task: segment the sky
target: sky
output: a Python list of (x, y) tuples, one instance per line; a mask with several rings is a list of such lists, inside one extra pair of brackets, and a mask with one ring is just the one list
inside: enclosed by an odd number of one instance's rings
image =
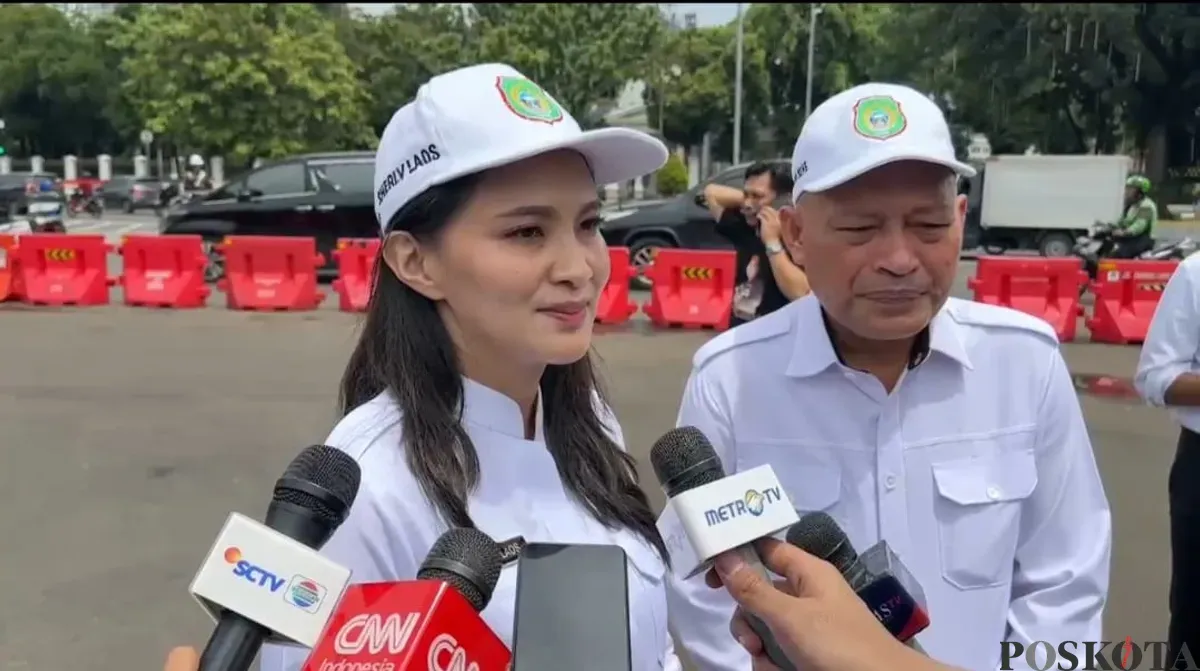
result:
[[(665, 11), (675, 13), (682, 24), (684, 14), (695, 13), (697, 17), (697, 24), (702, 27), (723, 24), (731, 21), (735, 18), (737, 10), (737, 3), (674, 3), (670, 4), (661, 4)], [(396, 3), (351, 3), (350, 6), (358, 8), (370, 14), (381, 14), (386, 12)]]

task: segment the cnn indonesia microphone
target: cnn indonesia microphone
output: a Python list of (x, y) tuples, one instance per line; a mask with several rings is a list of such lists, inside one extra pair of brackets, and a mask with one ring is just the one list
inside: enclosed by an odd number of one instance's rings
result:
[[(704, 434), (696, 427), (681, 427), (665, 433), (651, 448), (651, 461), (655, 473), (669, 499), (657, 526), (671, 551), (675, 571), (686, 571), (685, 577), (690, 578), (710, 568), (716, 556), (728, 552), (737, 552), (764, 577), (771, 578), (752, 545), (756, 540), (776, 534), (797, 522), (798, 517), (770, 465), (765, 465), (727, 476), (717, 454)], [(763, 642), (767, 657), (783, 671), (796, 669), (778, 645), (766, 624), (756, 617), (748, 616), (749, 624)]]
[(350, 578), (350, 572), (316, 552), (346, 517), (356, 497), (361, 476), (358, 464), (345, 452), (319, 444), (305, 449), (294, 459), (276, 483), (263, 525), (235, 512), (230, 515), (190, 586), (190, 592), (217, 623), (200, 659), (200, 671), (247, 671), (265, 641), (294, 643), (310, 647), (315, 644)]
[(875, 544), (860, 556), (855, 551), (848, 537), (833, 518), (824, 512), (814, 512), (805, 515), (787, 531), (787, 542), (834, 565), (881, 623), (896, 638), (918, 651), (922, 651), (914, 636), (928, 627), (930, 623), (923, 590), (884, 540)]
[(457, 527), (443, 534), (434, 544), (413, 581), (354, 584), (347, 589), (318, 644), (305, 662), (304, 671), (506, 671), (511, 661), (510, 650), (479, 615), (490, 601), (501, 571), (503, 559), (501, 547), (482, 531)]

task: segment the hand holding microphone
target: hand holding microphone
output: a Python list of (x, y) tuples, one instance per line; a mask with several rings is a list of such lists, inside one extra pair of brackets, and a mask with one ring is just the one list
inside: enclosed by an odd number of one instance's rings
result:
[(738, 555), (729, 553), (718, 558), (714, 570), (707, 579), (711, 587), (724, 586), (740, 607), (731, 624), (731, 632), (754, 658), (754, 671), (779, 671), (780, 667), (764, 654), (763, 642), (745, 616), (751, 615), (767, 625), (775, 639), (775, 643), (795, 666), (810, 671), (953, 671), (898, 642), (881, 624), (833, 565), (792, 546), (773, 539), (763, 539), (756, 544), (761, 559), (768, 569), (786, 579), (774, 584)]

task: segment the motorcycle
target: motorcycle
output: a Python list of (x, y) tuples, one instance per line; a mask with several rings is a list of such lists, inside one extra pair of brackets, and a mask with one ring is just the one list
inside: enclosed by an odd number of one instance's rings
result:
[(82, 190), (73, 190), (69, 196), (67, 206), (67, 212), (68, 216), (77, 216), (81, 213), (86, 213), (96, 218), (103, 216), (103, 206), (99, 199), (93, 195), (86, 195)]
[(0, 231), (9, 234), (38, 233), (65, 233), (66, 229), (64, 221), (64, 207), (62, 201), (49, 200), (45, 201), (31, 201), (25, 209), (24, 216), (0, 224)]
[[(1115, 233), (1117, 229), (1115, 223), (1097, 221), (1087, 235), (1077, 238), (1073, 251), (1074, 255), (1082, 259), (1090, 280), (1095, 280), (1100, 258), (1105, 258), (1112, 252), (1118, 239)], [(1136, 258), (1140, 260), (1182, 260), (1200, 248), (1200, 244), (1188, 236), (1180, 240), (1160, 243), (1150, 250), (1139, 254)]]

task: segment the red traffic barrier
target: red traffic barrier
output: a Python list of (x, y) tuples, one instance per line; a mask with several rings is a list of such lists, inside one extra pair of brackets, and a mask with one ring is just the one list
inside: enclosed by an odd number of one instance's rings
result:
[(210, 292), (204, 281), (204, 273), (208, 260), (203, 250), (201, 235), (177, 235), (161, 236), (137, 235), (124, 238), (120, 250), (124, 268), (121, 280), (125, 304), (132, 306), (175, 308), (195, 308), (204, 306)]
[(102, 235), (29, 234), (22, 236), (16, 252), (21, 270), (23, 300), (29, 304), (54, 306), (71, 305), (104, 305), (109, 303), (109, 288), (116, 281), (107, 277), (107, 257), (112, 248)]
[(17, 251), (17, 240), (15, 236), (9, 235), (0, 235), (0, 302), (8, 300), (21, 300), (21, 279), (18, 266)]
[(364, 312), (369, 302), (373, 287), (375, 264), (379, 254), (381, 243), (380, 239), (356, 239), (346, 238), (337, 240), (337, 247), (333, 254), (338, 270), (338, 277), (332, 285), (339, 298), (339, 310), (346, 312)]
[(1104, 260), (1099, 262), (1096, 280), (1089, 287), (1095, 298), (1091, 318), (1085, 321), (1093, 342), (1117, 344), (1134, 344), (1143, 342), (1165, 286), (1178, 266), (1178, 261), (1120, 260)]
[(622, 247), (609, 248), (610, 278), (598, 297), (595, 316), (596, 321), (602, 324), (615, 325), (626, 322), (637, 310), (637, 305), (630, 299), (630, 284), (635, 274), (635, 270), (631, 264), (630, 249)]
[(225, 277), (218, 282), (218, 289), (225, 293), (228, 309), (275, 311), (316, 309), (324, 298), (324, 294), (317, 289), (316, 270), (324, 265), (324, 257), (316, 252), (314, 239), (301, 237), (230, 236), (218, 247), (225, 260)]
[(641, 309), (657, 327), (707, 328), (726, 329), (731, 316), (736, 265), (736, 254), (732, 251), (707, 251), (676, 249), (661, 249), (646, 275), (653, 283), (650, 299)]
[(1024, 258), (984, 256), (978, 258), (976, 276), (968, 279), (968, 288), (974, 292), (973, 299), (978, 302), (1006, 307), (1040, 318), (1052, 326), (1061, 342), (1070, 342), (1076, 338), (1078, 319), (1083, 313), (1080, 298), (1081, 289), (1088, 280), (1080, 259), (1072, 257), (1058, 258)]

